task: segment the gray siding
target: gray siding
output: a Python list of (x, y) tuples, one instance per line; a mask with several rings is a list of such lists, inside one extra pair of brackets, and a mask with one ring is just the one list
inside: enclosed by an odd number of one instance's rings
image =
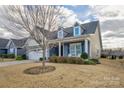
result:
[(64, 43), (64, 52), (63, 50), (64, 54), (63, 56), (68, 56), (69, 52), (69, 43)]
[(22, 55), (26, 54), (26, 49), (24, 48), (18, 48), (17, 51), (17, 55)]

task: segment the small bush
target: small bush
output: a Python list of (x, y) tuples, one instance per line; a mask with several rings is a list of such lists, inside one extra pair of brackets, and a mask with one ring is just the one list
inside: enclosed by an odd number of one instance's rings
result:
[(15, 58), (15, 55), (13, 54), (0, 54), (0, 57), (5, 58)]
[(82, 53), (80, 57), (84, 59), (88, 59), (88, 54), (86, 53)]
[(4, 58), (8, 58), (7, 54), (1, 54), (1, 57)]
[(67, 63), (67, 58), (65, 57), (57, 57), (57, 63)]
[(10, 58), (15, 58), (15, 54), (7, 54), (7, 57)]
[(78, 57), (62, 57), (52, 56), (54, 57), (50, 57), (49, 60), (50, 62), (59, 63), (64, 63), (77, 64), (83, 64), (84, 63), (82, 58)]
[(97, 64), (93, 61), (89, 59), (88, 59), (84, 61), (84, 64), (88, 65), (92, 64), (90, 65), (94, 65)]
[(23, 57), (21, 58), (26, 59), (26, 55), (25, 54), (21, 56)]
[(119, 56), (119, 59), (123, 59), (123, 56)]
[(97, 59), (89, 59), (92, 61), (96, 63), (96, 64), (100, 64), (99, 60)]
[(102, 53), (101, 58), (107, 58), (107, 56), (103, 54)]
[(41, 61), (43, 61), (43, 58), (38, 59)]
[(49, 58), (49, 61), (55, 63), (57, 63), (57, 56), (53, 56)]
[(116, 56), (112, 55), (111, 58), (112, 59), (116, 59)]
[(23, 57), (22, 56), (18, 56), (17, 55), (16, 60), (23, 60)]

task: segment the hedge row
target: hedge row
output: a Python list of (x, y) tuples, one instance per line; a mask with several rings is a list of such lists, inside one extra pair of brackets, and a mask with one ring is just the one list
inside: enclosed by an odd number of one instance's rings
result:
[(16, 56), (16, 60), (25, 60), (26, 59), (26, 55), (22, 55), (20, 56)]
[(77, 64), (97, 64), (98, 62), (98, 60), (96, 59), (83, 59), (79, 57), (63, 57), (53, 56), (49, 58), (49, 61), (55, 63), (64, 63)]
[(0, 57), (3, 58), (15, 58), (15, 55), (13, 54), (0, 54)]

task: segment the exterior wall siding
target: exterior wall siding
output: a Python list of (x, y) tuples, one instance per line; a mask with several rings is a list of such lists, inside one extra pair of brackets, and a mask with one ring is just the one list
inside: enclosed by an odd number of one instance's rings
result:
[(49, 49), (50, 53), (50, 56), (54, 56), (54, 55), (58, 56), (58, 46), (54, 47), (53, 47)]
[(64, 55), (62, 56), (68, 56), (69, 52), (69, 43), (64, 43), (64, 51), (63, 49)]
[(26, 54), (26, 49), (24, 48), (18, 48), (17, 51), (17, 55), (22, 55)]

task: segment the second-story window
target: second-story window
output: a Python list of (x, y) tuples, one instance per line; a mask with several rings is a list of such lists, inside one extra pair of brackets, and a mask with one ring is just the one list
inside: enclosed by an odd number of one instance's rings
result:
[(80, 36), (81, 34), (80, 30), (80, 26), (76, 26), (75, 28), (74, 26), (74, 36)]
[(59, 30), (61, 31), (58, 31), (58, 38), (61, 39), (63, 38), (63, 30)]

